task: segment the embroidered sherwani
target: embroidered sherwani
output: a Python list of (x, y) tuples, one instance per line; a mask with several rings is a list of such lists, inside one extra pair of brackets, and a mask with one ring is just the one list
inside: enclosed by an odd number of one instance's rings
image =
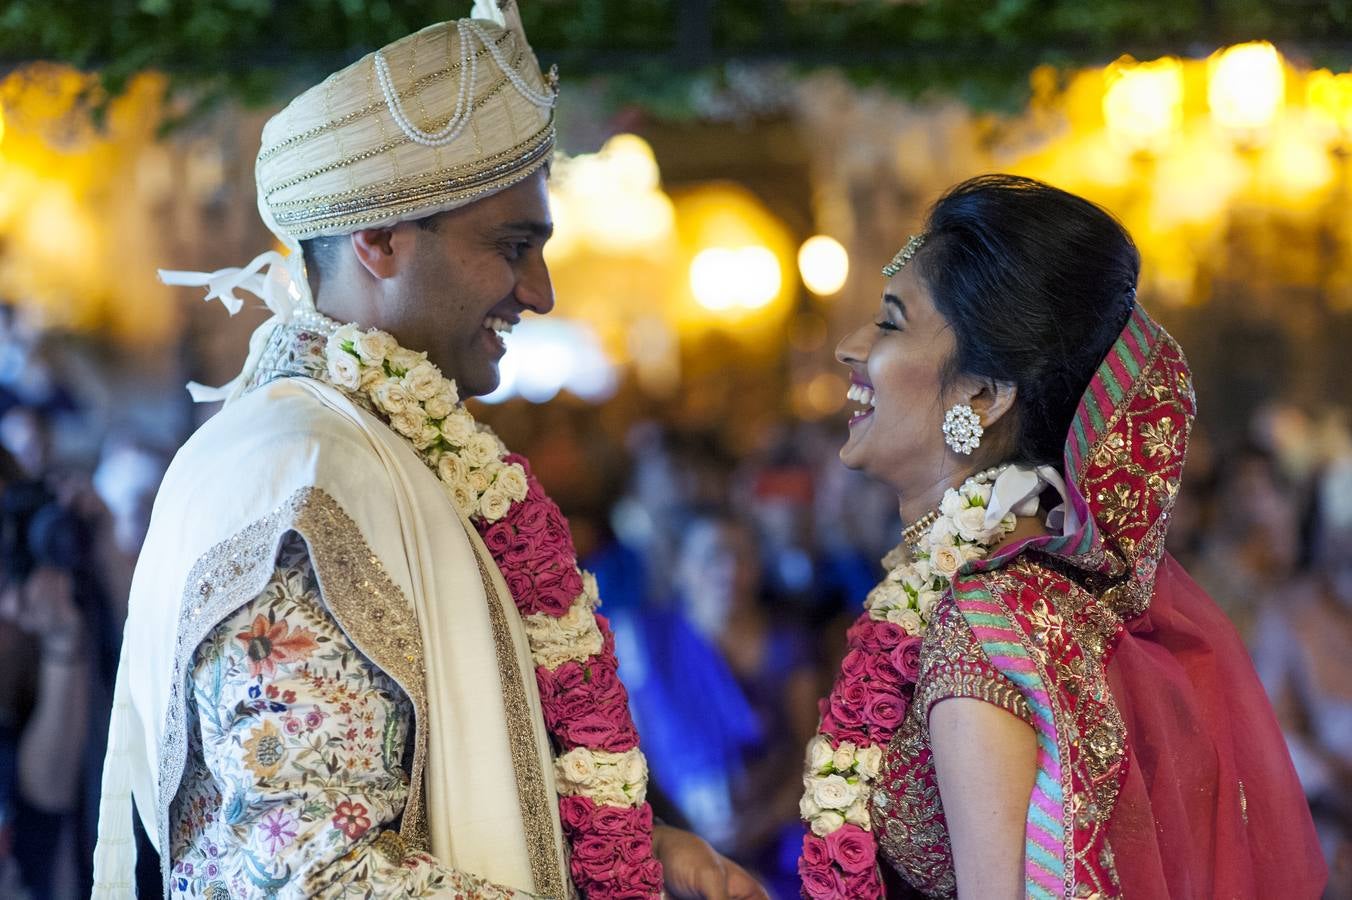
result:
[(312, 378), (325, 338), (298, 326), (277, 325), (268, 339), (252, 388), (206, 424), (179, 453), (162, 487), (134, 585), (117, 702), (123, 738), (110, 756), (107, 779), (127, 781), (161, 855), (168, 895), (211, 898), (267, 896), (570, 896), (550, 752), (523, 626), (491, 555), (405, 440), (345, 395)]

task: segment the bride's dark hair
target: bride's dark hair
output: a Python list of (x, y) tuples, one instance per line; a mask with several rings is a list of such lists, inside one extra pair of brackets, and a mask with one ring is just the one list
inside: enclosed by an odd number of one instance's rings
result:
[(1134, 298), (1140, 263), (1139, 253), (1127, 232), (1111, 214), (1089, 201), (1036, 180), (1008, 175), (983, 175), (958, 184), (935, 203), (927, 219), (925, 244), (914, 259), (939, 311), (953, 328), (957, 349), (949, 364), (948, 376), (969, 375), (1012, 383), (1018, 388), (1011, 434), (1015, 461), (1059, 465), (1070, 424), (1082, 394), (1126, 322)]

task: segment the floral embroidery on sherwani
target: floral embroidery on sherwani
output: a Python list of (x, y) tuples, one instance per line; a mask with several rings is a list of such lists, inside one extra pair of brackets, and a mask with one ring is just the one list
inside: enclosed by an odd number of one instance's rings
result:
[(216, 899), (270, 896), (508, 898), (530, 896), (445, 867), (429, 855), (408, 849), (395, 828), (407, 801), (408, 775), (403, 765), (413, 708), (394, 681), (358, 652), (324, 606), (304, 542), (293, 534), (282, 545), (273, 577), (261, 594), (216, 625), (196, 651), (190, 673), (188, 766), (171, 810), (172, 896)]

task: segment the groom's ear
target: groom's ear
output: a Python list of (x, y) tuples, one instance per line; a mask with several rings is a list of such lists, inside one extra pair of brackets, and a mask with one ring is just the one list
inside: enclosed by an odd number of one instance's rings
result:
[(397, 225), (389, 228), (364, 229), (350, 234), (350, 243), (354, 256), (360, 264), (369, 274), (378, 279), (387, 279), (394, 276), (399, 270), (401, 261), (400, 256), (402, 252), (411, 252), (413, 248), (404, 244), (413, 241), (413, 235), (398, 235), (400, 229)]

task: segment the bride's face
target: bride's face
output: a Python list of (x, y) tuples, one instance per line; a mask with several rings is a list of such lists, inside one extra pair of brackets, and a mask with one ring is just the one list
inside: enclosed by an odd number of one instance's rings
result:
[(946, 408), (944, 368), (957, 346), (950, 326), (936, 308), (929, 291), (914, 265), (907, 265), (887, 282), (876, 317), (840, 341), (835, 357), (849, 368), (856, 398), (862, 388), (862, 403), (854, 402), (848, 440), (839, 453), (843, 463), (893, 487), (903, 497), (929, 489), (953, 465), (947, 456), (941, 428)]

